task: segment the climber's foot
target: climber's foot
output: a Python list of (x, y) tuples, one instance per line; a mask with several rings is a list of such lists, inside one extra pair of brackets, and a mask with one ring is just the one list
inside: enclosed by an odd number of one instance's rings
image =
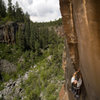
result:
[(81, 97), (79, 95), (75, 95), (76, 99), (77, 98)]

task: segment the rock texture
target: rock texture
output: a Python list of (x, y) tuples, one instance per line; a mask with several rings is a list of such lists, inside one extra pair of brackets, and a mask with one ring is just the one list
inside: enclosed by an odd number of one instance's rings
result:
[(25, 96), (24, 93), (25, 95), (24, 89), (22, 89), (21, 84), (25, 82), (28, 78), (30, 73), (34, 72), (31, 70), (30, 70), (28, 71), (22, 76), (19, 75), (18, 79), (14, 80), (12, 80), (12, 79), (5, 83), (4, 84), (4, 88), (1, 92), (0, 90), (0, 100), (2, 97), (2, 100), (13, 100), (17, 97), (21, 97), (20, 100), (24, 100)]
[(0, 72), (1, 72), (9, 73), (16, 72), (16, 66), (8, 61), (6, 60), (0, 60)]
[(66, 59), (65, 76), (66, 80), (65, 87), (65, 91), (67, 91), (68, 96), (68, 100), (75, 100), (75, 98), (74, 98), (69, 90), (70, 86), (70, 80), (72, 75), (74, 71), (78, 69), (78, 66), (80, 69), (82, 74), (83, 80), (82, 92), (81, 95), (80, 100), (100, 100), (100, 95), (99, 97), (100, 91), (100, 77), (99, 79), (100, 73), (100, 66), (99, 68), (100, 62), (100, 35), (99, 33), (100, 29), (99, 25), (100, 27), (100, 1), (98, 0), (60, 0), (60, 6), (63, 22), (64, 32), (66, 36)]
[(25, 30), (25, 25), (23, 23), (9, 22), (8, 22), (4, 25), (0, 26), (0, 43), (15, 43), (16, 41), (16, 33), (17, 33), (19, 28), (21, 28), (21, 31), (24, 32)]
[(50, 31), (54, 30), (57, 35), (63, 37), (64, 37), (64, 35), (63, 26), (61, 25), (57, 26), (52, 26), (48, 27), (49, 31)]
[(14, 22), (8, 22), (4, 25), (0, 26), (0, 42), (10, 43), (14, 43), (15, 41), (16, 31), (17, 33), (18, 28), (18, 24)]
[(62, 25), (61, 26), (55, 27), (53, 27), (56, 34), (62, 37), (64, 36), (64, 33)]

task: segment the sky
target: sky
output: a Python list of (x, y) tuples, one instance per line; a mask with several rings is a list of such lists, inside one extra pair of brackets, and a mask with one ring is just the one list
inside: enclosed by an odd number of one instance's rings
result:
[[(16, 0), (12, 0), (12, 3), (15, 4), (16, 2), (17, 1), (18, 1), (19, 5), (23, 10), (25, 13), (27, 10), (28, 14), (29, 12), (30, 18), (33, 22), (44, 22), (51, 21), (61, 18), (60, 9), (59, 4), (59, 0)], [(7, 5), (8, 0), (4, 0)]]

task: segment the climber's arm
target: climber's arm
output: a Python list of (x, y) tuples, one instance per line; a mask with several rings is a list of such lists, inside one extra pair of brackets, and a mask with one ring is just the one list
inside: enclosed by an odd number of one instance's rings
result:
[(73, 83), (75, 81), (75, 77), (73, 76), (71, 79), (71, 83)]

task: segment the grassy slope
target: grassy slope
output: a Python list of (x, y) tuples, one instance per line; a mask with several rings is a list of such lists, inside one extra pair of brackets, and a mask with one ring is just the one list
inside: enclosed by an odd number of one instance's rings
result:
[(41, 96), (43, 100), (56, 100), (58, 96), (59, 91), (61, 86), (61, 83), (64, 79), (63, 75), (63, 71), (61, 67), (56, 66), (56, 64), (52, 61), (53, 57), (52, 55), (51, 61), (50, 59), (49, 61), (47, 57), (39, 62), (39, 64), (38, 62), (36, 66), (38, 66), (32, 70), (35, 72), (30, 73), (28, 80), (24, 83), (22, 84), (22, 88), (23, 88), (25, 92), (25, 96), (26, 96), (28, 97), (24, 100), (38, 100), (40, 97), (41, 94), (43, 96)]
[[(42, 99), (45, 98), (47, 100), (56, 100), (58, 96), (59, 91), (61, 86), (61, 83), (64, 79), (63, 74), (64, 76), (63, 71), (61, 67), (62, 59), (63, 46), (63, 42), (59, 43), (61, 44), (55, 46), (55, 48), (51, 47), (44, 51), (43, 55), (39, 57), (36, 57), (34, 53), (31, 51), (22, 52), (14, 46), (9, 45), (5, 44), (0, 44), (0, 46), (2, 49), (0, 51), (0, 55), (1, 59), (5, 59), (8, 60), (13, 63), (17, 66), (17, 70), (14, 76), (14, 73), (10, 74), (2, 74), (5, 80), (6, 81), (7, 81), (12, 78), (15, 79), (16, 79), (19, 74), (22, 75), (28, 70), (30, 69), (30, 66), (32, 66), (36, 65), (37, 67), (31, 70), (34, 70), (34, 73), (31, 73), (28, 79), (25, 83), (22, 84), (22, 87), (25, 91), (25, 96), (27, 96), (26, 100), (37, 100), (41, 97), (39, 96), (42, 95)], [(23, 61), (19, 63), (18, 61), (21, 56), (24, 60)], [(51, 59), (47, 58), (50, 56), (51, 56)], [(63, 39), (59, 40), (62, 41), (62, 40)], [(2, 87), (1, 88), (2, 90)]]
[[(59, 55), (54, 54), (52, 55), (48, 52), (49, 50), (45, 52), (44, 55), (49, 55), (47, 56), (36, 64), (37, 67), (34, 70), (33, 68), (34, 72), (35, 73), (31, 72), (33, 73), (30, 73), (30, 75), (28, 79), (25, 83), (23, 83), (22, 87), (24, 88), (25, 92), (25, 96), (27, 96), (25, 100), (40, 100), (38, 99), (42, 98), (42, 100), (57, 100), (59, 91), (61, 87), (62, 83), (64, 79), (64, 78), (63, 74), (64, 75), (63, 71), (61, 67), (61, 63), (62, 59), (61, 58), (63, 57), (59, 57), (61, 56), (59, 51)], [(56, 59), (56, 60), (54, 60), (56, 55), (57, 56), (59, 56)], [(48, 56), (51, 56), (51, 58), (49, 61)], [(60, 49), (62, 53), (62, 45), (60, 48)], [(59, 61), (58, 64), (56, 62), (57, 60)], [(55, 50), (52, 52), (55, 52), (56, 48)]]

